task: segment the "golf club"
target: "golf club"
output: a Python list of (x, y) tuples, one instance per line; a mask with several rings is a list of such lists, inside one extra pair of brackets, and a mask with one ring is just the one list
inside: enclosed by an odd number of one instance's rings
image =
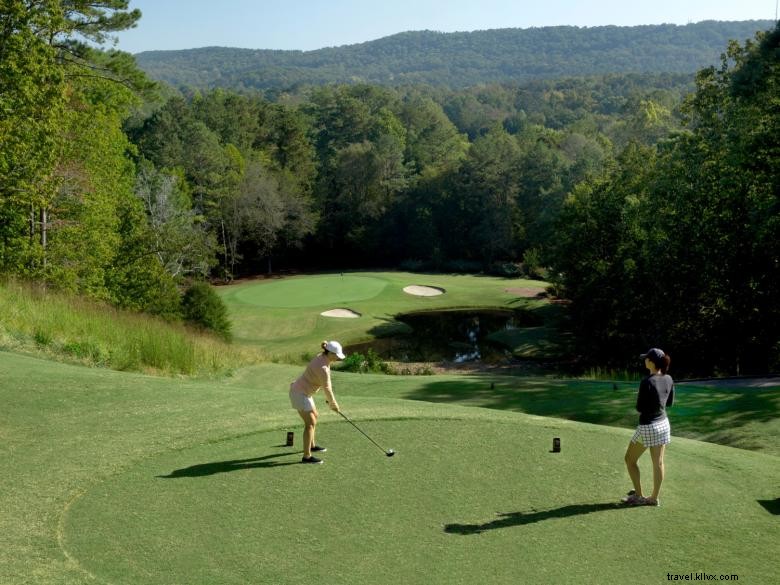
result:
[(391, 457), (396, 453), (391, 449), (385, 450), (381, 446), (362, 430), (351, 420), (342, 412), (340, 410), (338, 413), (348, 422), (356, 429), (368, 439), (381, 450), (384, 452), (387, 457)]

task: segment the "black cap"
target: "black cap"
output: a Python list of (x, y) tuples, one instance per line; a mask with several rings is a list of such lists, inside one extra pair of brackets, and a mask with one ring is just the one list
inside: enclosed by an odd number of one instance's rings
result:
[(649, 359), (655, 363), (660, 363), (663, 359), (665, 355), (664, 351), (658, 348), (651, 348), (645, 353), (639, 355), (640, 359)]

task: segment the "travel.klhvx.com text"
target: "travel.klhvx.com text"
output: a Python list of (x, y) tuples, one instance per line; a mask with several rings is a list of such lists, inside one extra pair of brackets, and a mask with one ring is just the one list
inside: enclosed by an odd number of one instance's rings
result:
[(698, 572), (694, 573), (685, 573), (681, 574), (675, 573), (667, 573), (667, 580), (670, 581), (719, 581), (739, 581), (739, 576), (732, 574), (723, 574), (719, 575), (715, 574), (710, 574), (702, 572)]

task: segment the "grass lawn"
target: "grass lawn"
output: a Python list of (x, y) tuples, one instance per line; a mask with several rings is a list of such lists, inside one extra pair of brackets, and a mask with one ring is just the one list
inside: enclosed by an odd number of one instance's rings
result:
[[(360, 377), (360, 383), (352, 392), (362, 395), (408, 399), (447, 404), (456, 404), (527, 413), (538, 416), (562, 418), (574, 421), (633, 429), (637, 423), (637, 415), (634, 409), (638, 383), (485, 375), (426, 377), (410, 388), (403, 377), (391, 377), (367, 374)], [(770, 454), (780, 457), (780, 386), (769, 388), (721, 388), (677, 383), (676, 388), (676, 404), (668, 410), (674, 435), (687, 437)]]
[[(218, 382), (163, 378), (62, 364), (0, 351), (0, 491), (4, 496), (0, 521), (0, 583), (217, 583), (580, 583), (667, 583), (667, 573), (734, 574), (744, 583), (771, 583), (780, 571), (777, 549), (779, 457), (676, 437), (669, 450), (661, 508), (622, 509), (614, 503), (630, 486), (621, 461), (631, 430), (545, 417), (554, 393), (570, 393), (575, 383), (544, 389), (541, 380), (524, 391), (532, 398), (499, 400), (499, 387), (458, 391), (464, 384), (488, 381), (464, 376), (408, 377), (335, 373), (334, 379), (342, 407), (369, 435), (398, 454), (389, 459), (337, 415), (323, 412), (318, 437), (329, 449), (324, 466), (300, 466), (298, 449), (282, 447), (287, 429), (301, 436), (299, 420), (287, 403), (286, 384), (301, 368), (278, 364), (254, 366)], [(562, 453), (549, 453), (553, 436), (562, 437)], [(705, 420), (709, 406), (694, 401), (691, 406)], [(649, 458), (641, 462), (646, 482), (649, 478)]]
[[(447, 308), (472, 307), (537, 310), (547, 316), (551, 305), (543, 300), (521, 298), (506, 289), (529, 288), (544, 289), (545, 283), (530, 280), (460, 275), (425, 275), (401, 272), (349, 273), (290, 277), (282, 279), (255, 280), (217, 288), (229, 310), (236, 342), (260, 347), (264, 353), (284, 361), (298, 361), (319, 351), (319, 345), (323, 339), (337, 339), (344, 344), (364, 342), (397, 330), (400, 324), (393, 319), (399, 313)], [(407, 294), (402, 290), (409, 285), (421, 285), (443, 288), (446, 292), (440, 296), (424, 297)], [(320, 313), (337, 308), (348, 308), (360, 314), (361, 318), (349, 319), (326, 317)]]
[[(322, 409), (317, 441), (329, 448), (322, 466), (300, 466), (301, 422), (287, 400), (287, 386), (301, 366), (270, 362), (237, 369), (229, 376), (206, 379), (162, 377), (46, 361), (38, 357), (0, 351), (0, 584), (300, 584), (513, 584), (517, 583), (652, 584), (669, 582), (669, 575), (735, 575), (747, 583), (773, 583), (780, 571), (776, 542), (780, 541), (780, 395), (777, 388), (715, 388), (681, 384), (671, 416), (673, 432), (660, 508), (624, 508), (615, 504), (630, 486), (622, 458), (637, 417), (633, 410), (636, 384), (479, 375), (395, 376), (333, 372), (341, 408), (362, 428), (397, 456), (388, 458), (341, 418)], [(521, 307), (550, 317), (551, 304), (506, 292), (540, 283), (483, 277), (414, 275), (406, 273), (348, 273), (244, 283), (220, 289), (235, 322), (239, 348), (274, 356), (279, 362), (314, 354), (323, 338), (337, 338), (347, 343), (378, 337), (398, 326), (392, 316), (406, 311), (462, 307)], [(545, 331), (509, 332), (504, 342), (518, 354), (547, 351)], [(438, 297), (414, 297), (401, 290), (409, 284), (436, 286), (448, 291)], [(363, 314), (360, 319), (327, 319), (319, 312), (346, 307)], [(646, 487), (651, 480), (649, 455), (640, 462)], [(286, 431), (296, 432), (296, 447), (283, 447)], [(561, 437), (562, 453), (550, 453), (553, 437)]]

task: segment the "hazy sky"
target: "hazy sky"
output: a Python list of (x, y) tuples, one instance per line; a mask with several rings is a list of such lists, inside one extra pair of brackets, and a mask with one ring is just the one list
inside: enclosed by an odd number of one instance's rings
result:
[(683, 24), (705, 20), (775, 20), (777, 0), (434, 0), (196, 0), (130, 0), (130, 8), (141, 8), (143, 15), (136, 29), (120, 33), (117, 48), (132, 53), (150, 50), (163, 50), (218, 46), (261, 49), (291, 49), (308, 50), (365, 42), (409, 30), (468, 31), (500, 28), (523, 28), (562, 25), (586, 26), (659, 24), (664, 23)]

